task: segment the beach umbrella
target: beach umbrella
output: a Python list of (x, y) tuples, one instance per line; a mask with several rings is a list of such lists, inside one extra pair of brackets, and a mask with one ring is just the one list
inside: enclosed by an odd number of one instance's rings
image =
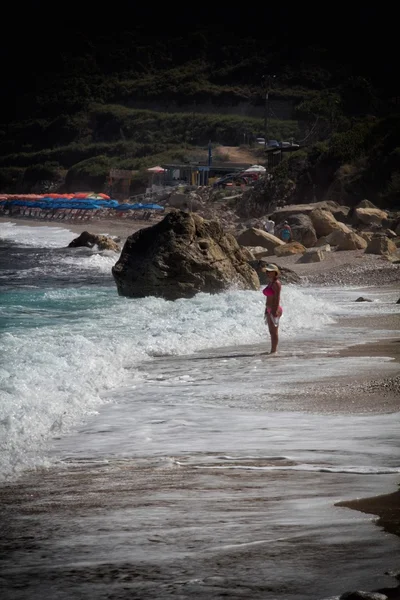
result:
[(94, 192), (77, 192), (73, 194), (73, 197), (76, 198), (82, 199), (86, 199), (89, 195), (94, 194)]
[(149, 203), (151, 204), (146, 204), (142, 205), (142, 208), (149, 210), (164, 210), (164, 207), (160, 205)]
[(94, 193), (90, 193), (87, 197), (87, 198), (94, 199), (104, 199), (98, 194)]
[(96, 199), (96, 203), (105, 208), (118, 208), (119, 206), (119, 202), (116, 200), (110, 200)]
[(102, 193), (91, 193), (86, 197), (90, 198), (104, 200), (108, 200), (112, 199), (107, 195)]
[(148, 170), (147, 171), (154, 173), (164, 173), (165, 171), (165, 169), (160, 166), (155, 166), (151, 168), (146, 169)]
[(114, 210), (122, 211), (131, 210), (139, 207), (137, 206), (139, 205), (123, 204), (122, 204), (115, 208), (117, 209)]

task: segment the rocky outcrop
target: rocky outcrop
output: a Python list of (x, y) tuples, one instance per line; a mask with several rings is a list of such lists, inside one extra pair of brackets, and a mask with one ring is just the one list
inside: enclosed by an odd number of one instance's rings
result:
[(387, 219), (388, 213), (384, 211), (377, 208), (356, 208), (354, 212), (354, 216), (357, 223), (368, 225), (380, 225), (383, 220)]
[(309, 263), (320, 262), (324, 260), (326, 256), (325, 251), (321, 248), (312, 248), (310, 249), (309, 249), (301, 256), (297, 262), (300, 263)]
[(360, 208), (370, 208), (375, 209), (377, 208), (376, 205), (367, 199), (363, 199), (357, 204), (355, 208), (357, 209)]
[(374, 234), (374, 232), (368, 231), (360, 231), (359, 233), (360, 237), (361, 237), (368, 242), (371, 240)]
[(321, 236), (317, 241), (314, 247), (322, 247), (328, 245), (329, 245), (328, 238), (330, 236)]
[(385, 256), (395, 255), (397, 251), (397, 247), (395, 243), (383, 234), (377, 233), (376, 232), (368, 243), (364, 253), (375, 254)]
[(120, 295), (130, 297), (156, 296), (171, 300), (183, 297), (190, 298), (199, 292), (214, 293), (220, 292), (234, 286), (238, 289), (249, 289), (258, 290), (260, 285), (258, 276), (247, 260), (248, 256), (242, 249), (232, 235), (225, 233), (219, 223), (205, 220), (197, 214), (175, 211), (170, 213), (161, 221), (153, 226), (139, 230), (130, 236), (126, 241), (119, 259), (111, 270)]
[(84, 231), (79, 237), (72, 240), (68, 246), (72, 248), (77, 247), (87, 247), (92, 248), (95, 246), (97, 246), (99, 250), (110, 250), (116, 252), (120, 252), (120, 247), (114, 240), (107, 236), (101, 235), (91, 234), (90, 232)]
[(343, 222), (346, 223), (349, 221), (349, 217), (350, 207), (341, 205), (336, 208), (329, 209), (337, 221)]
[(300, 213), (291, 216), (288, 220), (292, 231), (293, 240), (298, 242), (307, 248), (313, 247), (317, 241), (317, 237), (315, 229), (310, 218), (307, 214)]
[(271, 217), (277, 224), (285, 220), (289, 220), (289, 217), (299, 214), (305, 214), (309, 215), (311, 212), (317, 208), (331, 212), (335, 211), (340, 210), (340, 205), (333, 201), (323, 201), (314, 203), (306, 204), (291, 204), (284, 207), (278, 209), (273, 212)]
[(342, 227), (335, 230), (330, 234), (326, 238), (326, 242), (332, 246), (336, 246), (336, 250), (342, 251), (349, 250), (366, 249), (368, 244), (366, 240), (357, 234), (352, 230), (341, 223)]
[(303, 254), (306, 250), (305, 246), (298, 242), (291, 242), (285, 244), (281, 246), (277, 246), (275, 249), (275, 255), (280, 257), (289, 256), (295, 254)]
[(275, 236), (259, 229), (251, 228), (244, 231), (237, 237), (237, 241), (241, 246), (252, 247), (261, 247), (266, 248), (270, 255), (274, 254), (276, 246), (282, 245), (285, 243)]
[(317, 237), (327, 236), (335, 230), (339, 229), (340, 225), (331, 212), (320, 208), (316, 208), (310, 213), (310, 217), (316, 233)]

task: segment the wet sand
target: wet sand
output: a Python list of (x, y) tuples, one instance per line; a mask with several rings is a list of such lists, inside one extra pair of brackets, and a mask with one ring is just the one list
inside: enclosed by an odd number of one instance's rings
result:
[[(39, 600), (45, 596), (59, 600), (82, 599), (157, 600), (163, 598), (207, 600), (213, 598), (287, 599), (296, 587), (296, 569), (305, 569), (307, 564), (313, 564), (318, 573), (317, 561), (329, 561), (331, 542), (327, 546), (327, 554), (318, 558), (311, 541), (303, 545), (301, 531), (295, 530), (293, 543), (299, 546), (299, 562), (294, 572), (287, 565), (287, 581), (275, 582), (272, 570), (275, 559), (285, 564), (285, 554), (275, 556), (267, 541), (250, 544), (227, 544), (233, 534), (232, 525), (255, 528), (254, 539), (259, 541), (263, 531), (279, 538), (286, 529), (269, 530), (263, 520), (284, 498), (268, 498), (263, 490), (273, 485), (284, 491), (287, 474), (283, 471), (268, 475), (258, 471), (203, 472), (187, 465), (184, 469), (144, 457), (124, 460), (111, 458), (105, 462), (76, 461), (26, 474), (16, 482), (0, 485), (1, 523), (0, 555), (3, 569), (0, 581), (4, 588), (1, 600)], [(322, 387), (302, 384), (296, 395), (296, 411), (309, 411), (318, 406), (318, 412), (345, 412), (392, 413), (395, 419), (400, 412), (399, 377), (381, 378), (375, 372), (372, 379), (367, 376), (336, 378)], [(373, 497), (346, 499), (334, 505), (379, 517), (375, 524), (389, 533), (388, 545), (396, 552), (395, 536), (400, 536), (400, 491)], [(397, 364), (400, 359), (400, 339), (395, 338), (339, 350), (342, 356), (390, 356)], [(375, 575), (377, 581), (387, 580), (373, 588), (385, 593), (390, 600), (400, 600), (400, 588), (396, 588), (396, 579), (386, 576), (383, 570)], [(374, 550), (373, 536), (357, 541), (357, 533), (352, 544), (354, 555), (367, 555)], [(298, 598), (321, 600), (319, 581), (310, 582), (311, 593)], [(302, 474), (301, 490), (314, 485), (314, 475)], [(384, 381), (396, 383), (385, 396), (382, 392)], [(344, 582), (341, 594), (350, 589)], [(340, 542), (334, 552), (341, 553)]]

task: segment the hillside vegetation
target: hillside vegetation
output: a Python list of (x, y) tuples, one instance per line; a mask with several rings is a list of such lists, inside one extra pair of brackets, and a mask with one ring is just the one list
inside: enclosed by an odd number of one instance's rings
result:
[(28, 191), (46, 180), (58, 187), (63, 180), (73, 188), (76, 174), (103, 189), (111, 168), (127, 169), (139, 172), (157, 163), (197, 161), (204, 158), (209, 140), (214, 145), (238, 146), (264, 134), (265, 92), (269, 90), (272, 108), (268, 117), (268, 138), (281, 140), (296, 139), (303, 148), (274, 169), (275, 187), (264, 191), (269, 200), (280, 193), (280, 183), (290, 181), (290, 200), (303, 201), (315, 196), (319, 199), (331, 193), (346, 200), (367, 197), (377, 203), (398, 203), (400, 183), (400, 161), (398, 100), (392, 79), (387, 76), (388, 65), (369, 61), (374, 54), (370, 46), (352, 49), (352, 61), (348, 61), (350, 41), (344, 37), (340, 47), (329, 33), (306, 43), (295, 28), (266, 38), (256, 27), (251, 35), (234, 26), (223, 30), (215, 23), (188, 32), (178, 29), (167, 37), (154, 33), (152, 39), (140, 25), (117, 31), (110, 27), (88, 32), (74, 23), (74, 44), (57, 44), (50, 53), (48, 43), (29, 29), (25, 33), (27, 46), (32, 43), (12, 77), (0, 128), (0, 191)]

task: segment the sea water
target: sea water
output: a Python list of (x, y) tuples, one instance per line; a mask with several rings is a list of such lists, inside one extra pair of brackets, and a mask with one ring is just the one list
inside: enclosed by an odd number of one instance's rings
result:
[[(263, 320), (264, 298), (261, 292), (232, 289), (218, 295), (198, 294), (194, 299), (169, 302), (160, 298), (126, 299), (118, 296), (110, 271), (118, 256), (112, 252), (66, 247), (76, 235), (66, 229), (0, 223), (0, 319), (2, 358), (0, 369), (0, 480), (14, 481), (28, 470), (54, 465), (86, 464), (95, 461), (146, 460), (156, 468), (167, 463), (178, 468), (193, 467), (201, 470), (247, 472), (257, 469), (270, 477), (270, 493), (283, 495), (273, 473), (285, 474), (285, 501), (266, 520), (273, 529), (290, 520), (293, 531), (306, 529), (311, 537), (323, 526), (333, 502), (348, 497), (377, 494), (382, 487), (394, 492), (399, 472), (398, 427), (393, 415), (322, 414), (295, 410), (286, 403), (300, 384), (325, 381), (334, 377), (367, 373), (371, 366), (371, 357), (341, 357), (337, 351), (345, 346), (394, 335), (388, 331), (368, 327), (336, 326), (348, 317), (396, 314), (396, 292), (391, 289), (371, 290), (373, 303), (356, 303), (360, 288), (318, 288), (284, 284), (282, 294), (283, 315), (280, 327), (279, 357), (266, 357), (270, 344)], [(374, 370), (380, 374), (396, 372), (389, 358), (374, 357)], [(349, 521), (365, 522), (365, 516), (337, 516), (345, 537)], [(233, 542), (223, 534), (210, 545), (228, 546)], [(321, 485), (320, 495), (305, 493), (309, 486)], [(359, 579), (368, 583), (372, 576), (361, 570)], [(380, 560), (389, 562), (391, 543)], [(367, 565), (380, 563), (375, 553)], [(93, 543), (91, 552), (105, 552)], [(246, 543), (241, 532), (235, 543)]]

